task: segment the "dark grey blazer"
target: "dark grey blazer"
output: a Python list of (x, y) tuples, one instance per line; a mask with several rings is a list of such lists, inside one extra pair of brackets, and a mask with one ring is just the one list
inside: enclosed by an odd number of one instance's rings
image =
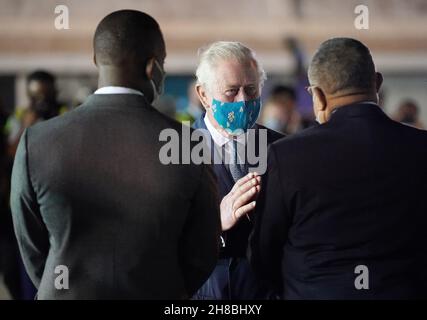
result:
[[(64, 115), (36, 125), (26, 130), (20, 141), (13, 169), (11, 203), (15, 230), (26, 269), (37, 288), (39, 299), (177, 299), (190, 297), (207, 279), (214, 267), (218, 256), (220, 220), (216, 182), (211, 168), (206, 165), (162, 165), (159, 159), (159, 150), (166, 142), (159, 142), (159, 133), (167, 127), (181, 132), (181, 125), (161, 114), (148, 104), (143, 96), (131, 94), (91, 95), (83, 105)], [(55, 267), (65, 265), (69, 272), (69, 289), (56, 289), (55, 281), (62, 283), (61, 278), (64, 274), (59, 268), (55, 274)]]

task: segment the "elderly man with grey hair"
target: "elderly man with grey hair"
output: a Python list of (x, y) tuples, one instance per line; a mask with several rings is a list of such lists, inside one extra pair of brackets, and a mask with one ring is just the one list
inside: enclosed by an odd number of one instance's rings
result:
[(252, 50), (238, 42), (218, 41), (200, 51), (200, 61), (196, 71), (197, 81), (195, 89), (206, 112), (192, 126), (197, 129), (204, 129), (211, 140), (211, 157), (222, 161), (213, 161), (219, 187), (222, 230), (221, 242), (222, 248), (219, 262), (210, 277), (193, 298), (198, 299), (258, 299), (267, 298), (269, 294), (266, 289), (261, 287), (255, 279), (246, 257), (248, 238), (252, 228), (253, 217), (252, 217), (260, 187), (262, 171), (261, 166), (248, 160), (249, 150), (256, 150), (259, 159), (266, 159), (267, 145), (284, 136), (256, 123), (260, 109), (260, 95), (266, 75)]

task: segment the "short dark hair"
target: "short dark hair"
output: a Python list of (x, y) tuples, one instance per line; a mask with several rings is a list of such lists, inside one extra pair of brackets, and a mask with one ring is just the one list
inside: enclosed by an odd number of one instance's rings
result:
[(289, 86), (280, 84), (274, 86), (271, 91), (271, 95), (272, 97), (283, 96), (289, 97), (292, 100), (296, 100), (296, 94), (295, 89)]
[(120, 10), (111, 13), (102, 19), (96, 29), (93, 41), (94, 50), (98, 64), (120, 65), (131, 57), (136, 58), (138, 61), (145, 62), (150, 58), (164, 51), (164, 40), (159, 26), (155, 19), (149, 15), (140, 11), (132, 10)]
[(372, 57), (368, 48), (358, 40), (347, 38), (332, 38), (322, 43), (311, 61), (308, 72), (308, 76), (311, 84), (319, 86), (331, 94), (344, 90), (351, 89), (360, 89), (365, 90), (372, 89), (375, 83), (375, 68)]
[(55, 84), (56, 79), (54, 75), (46, 71), (42, 70), (36, 70), (28, 75), (26, 79), (28, 84), (32, 80), (44, 82), (53, 85)]

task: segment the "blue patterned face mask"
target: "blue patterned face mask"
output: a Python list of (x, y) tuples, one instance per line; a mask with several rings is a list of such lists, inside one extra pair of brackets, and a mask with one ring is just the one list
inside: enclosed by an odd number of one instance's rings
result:
[(259, 115), (261, 104), (259, 96), (258, 98), (252, 100), (235, 102), (223, 102), (213, 99), (212, 106), (213, 115), (218, 124), (230, 134), (233, 135), (238, 135), (250, 129), (255, 123)]

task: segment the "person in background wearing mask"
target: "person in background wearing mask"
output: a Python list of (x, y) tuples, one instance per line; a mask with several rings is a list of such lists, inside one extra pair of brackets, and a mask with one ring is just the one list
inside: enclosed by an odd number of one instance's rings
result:
[(16, 108), (15, 112), (7, 121), (5, 130), (8, 137), (9, 151), (9, 155), (13, 158), (15, 154), (18, 143), (23, 131), (35, 123), (47, 120), (64, 113), (68, 111), (68, 108), (57, 100), (56, 78), (51, 73), (41, 70), (37, 70), (27, 76), (27, 94), (29, 101), (29, 106), (26, 108)]
[(411, 100), (404, 100), (399, 106), (393, 119), (404, 124), (412, 126), (419, 129), (425, 129), (425, 127), (421, 121), (419, 119), (419, 108), (417, 104), (413, 101)]
[(308, 72), (314, 111), (319, 125), (272, 144), (269, 151), (267, 173), (258, 202), (255, 226), (250, 241), (250, 260), (258, 275), (285, 299), (427, 299), (427, 252), (424, 247), (427, 242), (427, 203), (424, 199), (427, 192), (427, 132), (403, 125), (390, 119), (378, 105), (378, 92), (382, 83), (382, 75), (376, 71), (369, 49), (358, 40), (347, 38), (334, 38), (323, 42), (312, 59)]
[[(38, 299), (187, 299), (206, 281), (215, 266), (219, 250), (220, 216), (214, 174), (210, 166), (191, 164), (163, 165), (158, 156), (163, 144), (158, 138), (165, 129), (181, 132), (181, 124), (163, 115), (151, 106), (162, 91), (166, 50), (162, 33), (158, 24), (151, 16), (136, 10), (120, 10), (107, 15), (98, 25), (94, 37), (94, 60), (99, 72), (98, 89), (80, 106), (62, 116), (32, 126), (23, 133), (16, 155), (12, 176), (11, 205), (14, 227), (25, 266), (38, 291)], [(67, 277), (67, 289), (57, 285), (58, 272)]]
[[(246, 144), (253, 143), (256, 149), (260, 149), (258, 136), (263, 129), (267, 136), (266, 143), (269, 144), (284, 136), (255, 123), (260, 113), (260, 95), (266, 75), (256, 58), (254, 52), (239, 42), (230, 42), (220, 41), (211, 44), (200, 53), (200, 60), (196, 71), (197, 81), (195, 89), (206, 112), (196, 120), (193, 127), (204, 130), (212, 141), (212, 157), (219, 153), (228, 154), (229, 163), (226, 162), (227, 156), (223, 157), (223, 162), (215, 164), (214, 168), (219, 186), (222, 232), (221, 241), (222, 245), (220, 259), (214, 271), (208, 280), (193, 298), (198, 299), (259, 299), (266, 298), (268, 293), (255, 280), (251, 269), (246, 258), (248, 236), (252, 228), (253, 217), (252, 213), (256, 205), (256, 199), (260, 190), (261, 176), (254, 172), (249, 172), (249, 167), (242, 154), (237, 151), (251, 148)], [(253, 129), (257, 138), (253, 141), (247, 139), (247, 129)]]
[(276, 85), (273, 89), (270, 96), (264, 105), (261, 116), (261, 122), (268, 128), (287, 134), (291, 134), (295, 133), (301, 129), (301, 117), (296, 109), (296, 97), (295, 90), (290, 87), (282, 85)]

